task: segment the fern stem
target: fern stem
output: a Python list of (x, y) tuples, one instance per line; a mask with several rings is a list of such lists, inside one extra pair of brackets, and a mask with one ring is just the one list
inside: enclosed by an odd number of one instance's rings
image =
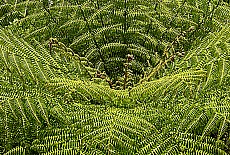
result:
[[(102, 15), (101, 14), (100, 12), (99, 16), (102, 27), (106, 27), (105, 26)], [(106, 33), (105, 35), (103, 31), (103, 33), (105, 37), (106, 38), (102, 37), (103, 39), (104, 44), (106, 44), (108, 39), (106, 35)], [(96, 1), (97, 5), (97, 9), (99, 10), (100, 8), (99, 1), (98, 0)]]
[(123, 43), (127, 45), (126, 35), (127, 29), (127, 0), (123, 1), (125, 2), (124, 7), (124, 13), (123, 18), (124, 16), (123, 29)]
[(124, 74), (125, 72), (124, 77), (124, 81), (123, 88), (125, 91), (128, 77), (128, 62), (126, 62), (125, 65), (125, 70)]
[(102, 55), (101, 51), (100, 53), (100, 48), (96, 40), (94, 33), (92, 31), (88, 21), (85, 16), (85, 14), (82, 8), (81, 9), (81, 5), (79, 5), (79, 1), (77, 0), (76, 2), (80, 10), (84, 20), (86, 23), (86, 25), (90, 34), (92, 35), (92, 39), (94, 43), (94, 44), (96, 47), (99, 54), (100, 58), (103, 63), (106, 74), (109, 74), (109, 72), (105, 63), (106, 62), (103, 56)]

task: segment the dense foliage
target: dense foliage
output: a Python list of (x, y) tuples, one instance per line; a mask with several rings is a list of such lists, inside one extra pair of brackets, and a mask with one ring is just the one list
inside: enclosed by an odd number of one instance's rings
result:
[(0, 154), (9, 155), (38, 155), (105, 154), (154, 154), (192, 154), (230, 154), (230, 7), (229, 0), (106, 0), (2, 0), (0, 4), (0, 145)]

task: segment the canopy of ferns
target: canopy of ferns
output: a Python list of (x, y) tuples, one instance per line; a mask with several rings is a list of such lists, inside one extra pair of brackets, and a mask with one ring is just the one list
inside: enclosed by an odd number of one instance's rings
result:
[(1, 0), (0, 5), (0, 154), (7, 155), (73, 155), (77, 154), (92, 155), (117, 155), (122, 154), (127, 155), (190, 154), (209, 155), (230, 154), (230, 0)]

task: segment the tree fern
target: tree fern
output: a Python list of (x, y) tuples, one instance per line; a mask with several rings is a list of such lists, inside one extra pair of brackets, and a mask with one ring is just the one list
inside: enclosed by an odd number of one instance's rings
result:
[(230, 154), (230, 132), (229, 59), (230, 36), (229, 21), (230, 10), (228, 1), (184, 0), (164, 0), (160, 1), (122, 0), (111, 1), (107, 0), (67, 0), (63, 1), (41, 0), (5, 0), (0, 3), (0, 133), (0, 154), (10, 155), (19, 154), (148, 154)]

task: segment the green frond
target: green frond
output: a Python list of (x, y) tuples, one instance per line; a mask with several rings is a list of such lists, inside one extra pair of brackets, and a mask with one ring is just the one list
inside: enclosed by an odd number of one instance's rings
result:
[(102, 155), (162, 154), (169, 155), (185, 154), (214, 155), (226, 155), (230, 153), (230, 52), (230, 11), (229, 0), (132, 0), (28, 0), (1, 0), (0, 5), (0, 154), (7, 155), (28, 155), (26, 154), (51, 155), (67, 154)]
[(189, 63), (190, 66), (198, 68), (202, 68), (206, 70), (207, 70), (208, 73), (207, 80), (204, 87), (206, 87), (212, 84), (213, 84), (214, 81), (218, 81), (219, 84), (221, 84), (226, 76), (229, 72), (229, 65), (227, 60), (228, 58), (229, 53), (228, 44), (230, 35), (229, 34), (229, 28), (228, 26), (224, 28), (221, 31), (214, 34), (211, 34), (205, 38), (201, 44), (196, 48), (190, 52), (186, 56), (180, 63), (178, 67), (183, 65), (181, 64)]
[(166, 137), (162, 137), (163, 135), (160, 135), (159, 140), (157, 136), (151, 137), (152, 138), (153, 138), (151, 143), (149, 142), (148, 141), (147, 145), (140, 149), (141, 150), (137, 153), (140, 154), (194, 154), (192, 153), (201, 154), (227, 154), (223, 149), (225, 148), (224, 147), (215, 143), (214, 139), (207, 137), (202, 141), (198, 141), (200, 137), (192, 134), (179, 133), (170, 133), (166, 134), (168, 135), (164, 135)]
[(4, 155), (26, 155), (26, 152), (24, 148), (19, 146), (16, 147), (3, 154)]
[[(87, 117), (83, 119), (78, 120), (81, 124), (81, 128), (76, 128), (77, 122), (70, 128), (58, 129), (44, 131), (39, 134), (41, 134), (40, 139), (34, 141), (32, 148), (37, 150), (39, 152), (47, 151), (51, 153), (52, 152), (66, 151), (74, 149), (78, 152), (85, 152), (85, 154), (89, 154), (95, 151), (99, 151), (103, 154), (113, 153), (112, 154), (120, 153), (118, 154), (126, 154), (135, 153), (138, 147), (138, 143), (134, 142), (143, 139), (146, 133), (146, 137), (150, 131), (156, 131), (155, 127), (149, 123), (144, 120), (134, 116), (127, 117), (127, 114), (132, 114), (127, 111), (111, 108), (110, 108), (105, 111), (103, 107), (103, 109), (97, 110), (92, 113)], [(87, 124), (92, 122), (92, 126)], [(120, 150), (115, 149), (120, 147)]]
[(66, 91), (70, 91), (77, 94), (84, 95), (81, 97), (91, 99), (108, 101), (112, 101), (117, 98), (118, 99), (127, 98), (128, 96), (128, 92), (126, 91), (111, 90), (108, 86), (104, 86), (87, 81), (75, 80), (62, 79), (55, 79), (46, 84), (57, 91), (64, 89)]
[(182, 90), (183, 92), (183, 88), (185, 89), (191, 84), (201, 81), (206, 77), (206, 72), (202, 70), (195, 71), (193, 70), (189, 70), (187, 71), (170, 76), (163, 77), (157, 80), (154, 80), (150, 82), (146, 82), (137, 86), (131, 90), (132, 97), (133, 96), (140, 97), (144, 98), (148, 96), (156, 96), (156, 97), (161, 94), (161, 95), (170, 90), (170, 88), (176, 89), (175, 88), (179, 89), (181, 86), (182, 88), (181, 92)]

